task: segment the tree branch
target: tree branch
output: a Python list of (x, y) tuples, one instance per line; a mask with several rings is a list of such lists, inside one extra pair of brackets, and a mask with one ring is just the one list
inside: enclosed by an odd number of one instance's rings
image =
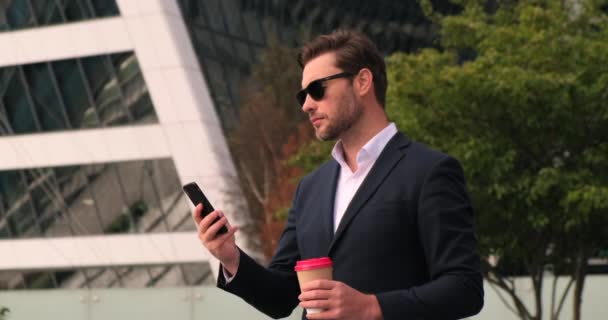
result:
[(509, 310), (515, 315), (518, 316), (519, 314), (518, 310), (515, 309), (506, 299), (500, 291), (502, 290), (496, 289), (497, 285), (494, 281), (490, 280), (488, 280), (490, 286), (498, 296), (499, 298), (507, 308)]
[(256, 185), (255, 181), (250, 171), (247, 167), (243, 162), (239, 162), (239, 166), (241, 169), (246, 180), (250, 190), (261, 205), (264, 206), (266, 201), (265, 195), (262, 195), (262, 194)]
[(488, 276), (487, 279), (490, 282), (495, 284), (502, 289), (508, 293), (512, 299), (519, 313), (520, 318), (525, 319), (533, 319), (533, 318), (529, 311), (522, 301), (517, 295), (514, 288), (514, 282), (511, 280), (507, 280), (513, 285), (509, 286), (506, 282), (504, 277), (500, 276), (493, 272), (489, 272), (488, 274), (494, 275), (494, 278)]
[(574, 282), (574, 278), (572, 277), (569, 282), (566, 288), (563, 293), (559, 303), (558, 308), (555, 314), (556, 316), (555, 320), (556, 319), (558, 318), (563, 306), (567, 295), (571, 287)]

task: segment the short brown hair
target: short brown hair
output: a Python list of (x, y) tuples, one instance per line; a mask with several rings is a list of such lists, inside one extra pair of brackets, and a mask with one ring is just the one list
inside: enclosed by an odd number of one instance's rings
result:
[(386, 68), (384, 60), (376, 46), (367, 36), (360, 32), (349, 30), (336, 30), (329, 34), (319, 36), (306, 44), (301, 49), (297, 60), (302, 68), (311, 60), (325, 53), (331, 52), (335, 52), (336, 56), (336, 66), (346, 72), (357, 74), (363, 68), (367, 68), (372, 72), (375, 94), (379, 103), (384, 107), (387, 87)]

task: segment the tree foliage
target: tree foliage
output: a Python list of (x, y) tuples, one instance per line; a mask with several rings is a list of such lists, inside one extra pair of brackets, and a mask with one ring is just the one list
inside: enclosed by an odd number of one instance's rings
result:
[(301, 170), (286, 162), (297, 150), (298, 146), (306, 143), (314, 137), (311, 129), (296, 102), (295, 94), (300, 87), (301, 70), (296, 62), (296, 49), (281, 46), (275, 41), (262, 52), (259, 62), (253, 65), (250, 78), (243, 84), (240, 96), (241, 103), (239, 117), (239, 125), (229, 135), (229, 143), (239, 171), (239, 175), (251, 214), (254, 219), (257, 231), (261, 232), (262, 248), (267, 258), (272, 255), (285, 221), (283, 217), (290, 204), (295, 188), (295, 177), (301, 176)]
[[(387, 95), (387, 109), (390, 116), (408, 135), (459, 158), (463, 164), (476, 211), (477, 230), (483, 257), (499, 257), (496, 264), (488, 265), (487, 279), (511, 296), (514, 310), (523, 319), (541, 319), (543, 311), (541, 298), (544, 273), (549, 267), (557, 274), (571, 275), (575, 296), (575, 318), (580, 317), (580, 301), (588, 259), (608, 246), (608, 17), (598, 1), (504, 1), (492, 12), (480, 1), (463, 1), (464, 10), (460, 15), (444, 17), (433, 15), (430, 4), (424, 6), (441, 26), (441, 50), (426, 49), (414, 54), (395, 54), (388, 59), (389, 91)], [(533, 311), (527, 308), (516, 294), (514, 285), (507, 279), (518, 271), (531, 277), (536, 299)], [(552, 304), (551, 318), (558, 318), (561, 299)]]

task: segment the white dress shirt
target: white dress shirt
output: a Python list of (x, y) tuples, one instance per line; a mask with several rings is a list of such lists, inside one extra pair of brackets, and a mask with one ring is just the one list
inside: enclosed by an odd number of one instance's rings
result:
[[(338, 162), (341, 167), (340, 174), (336, 190), (333, 216), (334, 218), (334, 232), (336, 231), (345, 212), (354, 195), (380, 155), (390, 140), (398, 131), (394, 123), (390, 123), (389, 125), (377, 134), (365, 144), (356, 156), (357, 170), (353, 173), (344, 159), (342, 142), (338, 140), (332, 151), (332, 157)], [(227, 284), (233, 280), (236, 274), (230, 276), (222, 267), (223, 274)]]
[(356, 157), (357, 168), (355, 172), (352, 171), (344, 159), (342, 142), (338, 140), (332, 151), (332, 157), (338, 162), (341, 167), (339, 178), (336, 189), (333, 215), (334, 221), (334, 233), (338, 228), (339, 224), (347, 208), (355, 194), (385, 147), (389, 141), (398, 131), (394, 123), (390, 123), (387, 127), (382, 130), (366, 143), (358, 153)]

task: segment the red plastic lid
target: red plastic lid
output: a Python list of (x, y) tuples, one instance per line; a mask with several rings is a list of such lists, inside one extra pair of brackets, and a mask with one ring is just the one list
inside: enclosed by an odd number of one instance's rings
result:
[(316, 258), (304, 260), (297, 261), (295, 268), (294, 267), (295, 271), (304, 271), (324, 268), (333, 266), (333, 264), (332, 260), (328, 257), (322, 257), (320, 258)]

